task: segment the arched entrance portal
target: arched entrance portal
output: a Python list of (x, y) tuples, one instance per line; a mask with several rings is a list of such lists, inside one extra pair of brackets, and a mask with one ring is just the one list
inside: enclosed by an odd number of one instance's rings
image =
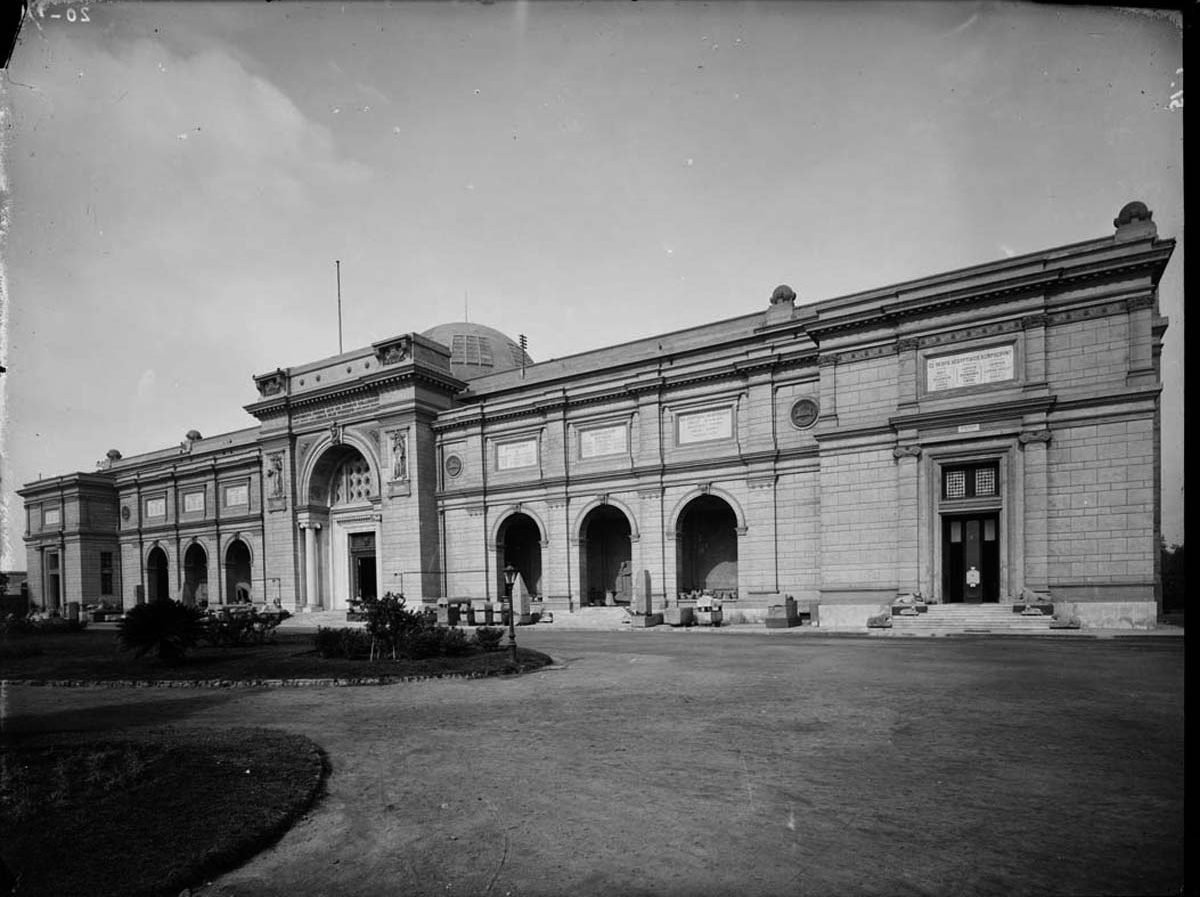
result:
[(183, 604), (193, 605), (207, 602), (208, 595), (207, 576), (207, 554), (202, 546), (198, 543), (190, 546), (185, 554), (184, 561), (184, 583), (182, 595)]
[(542, 537), (537, 523), (528, 514), (516, 513), (506, 519), (500, 528), (497, 539), (498, 579), (499, 590), (497, 594), (503, 596), (505, 592), (503, 569), (510, 565), (520, 573), (530, 594), (535, 597), (541, 595), (541, 545)]
[(631, 531), (630, 522), (619, 509), (610, 505), (602, 505), (589, 512), (582, 521), (580, 531), (581, 600), (583, 604), (600, 605), (615, 603), (628, 603), (632, 602)]
[(225, 577), (226, 581), (225, 596), (226, 603), (243, 603), (252, 601), (252, 589), (251, 584), (252, 574), (250, 550), (241, 539), (236, 539), (227, 547), (225, 559)]
[(378, 522), (380, 499), (379, 477), (371, 462), (352, 444), (331, 445), (314, 465), (309, 481), (310, 524), (306, 528), (306, 592), (310, 606), (344, 610), (355, 597), (374, 597), (388, 588), (381, 580), (378, 550), (379, 539)]
[(679, 592), (707, 591), (719, 597), (736, 598), (738, 579), (737, 517), (729, 504), (717, 496), (703, 495), (694, 499), (685, 506), (678, 519), (676, 538), (677, 566), (677, 584)]
[(170, 580), (167, 555), (161, 547), (155, 546), (150, 552), (146, 560), (147, 601), (165, 600), (169, 598), (169, 584)]

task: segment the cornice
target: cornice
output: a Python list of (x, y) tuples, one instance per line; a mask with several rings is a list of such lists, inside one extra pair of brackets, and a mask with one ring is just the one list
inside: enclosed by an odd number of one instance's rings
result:
[(1057, 396), (1030, 398), (984, 404), (971, 404), (967, 406), (893, 416), (889, 418), (889, 424), (895, 429), (929, 428), (959, 424), (965, 422), (982, 422), (990, 419), (1018, 417), (1029, 414), (1047, 414), (1056, 406)]
[(1063, 267), (1065, 260), (1046, 257), (1044, 264), (1055, 266), (1044, 271), (1008, 279), (992, 285), (944, 289), (933, 294), (907, 300), (899, 300), (900, 292), (893, 292), (896, 301), (830, 318), (826, 322), (814, 321), (805, 326), (807, 333), (816, 341), (831, 333), (880, 325), (957, 306), (1019, 294), (1058, 290), (1064, 286), (1140, 270), (1159, 268), (1155, 275), (1155, 282), (1174, 248), (1174, 240), (1161, 240), (1154, 243), (1149, 249), (1117, 259), (1088, 262), (1084, 259), (1075, 259), (1075, 268)]

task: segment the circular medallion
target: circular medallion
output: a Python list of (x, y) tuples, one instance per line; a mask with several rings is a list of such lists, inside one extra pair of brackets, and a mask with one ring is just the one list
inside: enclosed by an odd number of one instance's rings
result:
[(130, 519), (131, 513), (129, 506), (123, 506), (121, 510), (121, 515), (122, 519), (126, 521)]
[(461, 474), (463, 467), (462, 459), (457, 455), (452, 454), (447, 457), (445, 461), (445, 468), (446, 474), (453, 479)]
[(793, 426), (799, 429), (805, 429), (812, 426), (816, 422), (819, 411), (819, 404), (813, 398), (803, 398), (796, 401), (792, 406), (790, 412), (790, 420)]

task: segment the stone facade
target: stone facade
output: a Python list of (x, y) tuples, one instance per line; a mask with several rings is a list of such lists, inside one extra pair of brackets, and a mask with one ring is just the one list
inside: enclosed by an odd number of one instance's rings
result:
[(1158, 239), (1148, 210), (1131, 202), (1110, 236), (801, 307), (789, 287), (776, 289), (765, 311), (536, 365), (503, 335), (472, 325), (444, 325), (435, 331), (454, 348), (418, 334), (402, 335), (324, 360), (257, 376), (256, 427), (133, 458), (110, 457), (103, 470), (40, 481), (25, 487), (31, 596), (47, 596), (47, 555), (58, 558), (57, 601), (98, 598), (100, 551), (119, 554), (118, 570), (104, 581), (126, 605), (161, 592), (195, 601), (200, 583), (209, 601), (275, 600), (297, 611), (343, 608), (355, 593), (402, 590), (411, 600), (499, 597), (510, 564), (547, 609), (568, 614), (587, 604), (625, 604), (647, 570), (653, 607), (661, 608), (708, 592), (724, 598), (727, 618), (757, 620), (785, 593), (819, 610), (820, 625), (859, 627), (899, 594), (918, 593), (928, 600), (1006, 602), (1033, 591), (1089, 626), (1153, 626), (1157, 615), (1159, 519), (1159, 354), (1166, 320), (1158, 315), (1157, 284), (1175, 243)]

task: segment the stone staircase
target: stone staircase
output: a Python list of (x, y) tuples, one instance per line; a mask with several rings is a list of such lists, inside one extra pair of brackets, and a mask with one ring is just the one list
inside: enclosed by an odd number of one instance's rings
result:
[(278, 628), (281, 631), (293, 630), (308, 631), (315, 631), (320, 627), (337, 629), (344, 628), (356, 628), (364, 626), (363, 622), (348, 622), (346, 610), (318, 611), (297, 613), (282, 622)]
[(892, 632), (898, 634), (996, 633), (1049, 632), (1052, 616), (1025, 616), (1013, 612), (1011, 604), (933, 604), (928, 606), (927, 611), (914, 616), (892, 615)]
[(629, 627), (629, 615), (625, 607), (588, 607), (577, 608), (572, 612), (556, 610), (553, 615), (553, 623), (546, 624), (538, 623), (539, 627), (544, 625), (548, 628), (572, 630), (616, 631)]

